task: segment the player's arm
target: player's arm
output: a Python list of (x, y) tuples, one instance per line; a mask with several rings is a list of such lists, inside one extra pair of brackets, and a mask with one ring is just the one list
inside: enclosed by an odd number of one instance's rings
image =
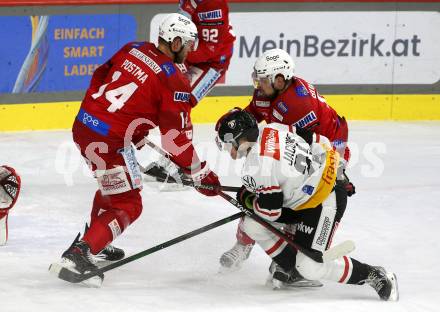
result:
[[(159, 125), (161, 136), (162, 147), (172, 156), (172, 161), (182, 168), (185, 174), (191, 177), (193, 181), (203, 184), (220, 185), (217, 175), (211, 171), (206, 161), (201, 161), (196, 152), (192, 143), (192, 138), (193, 130), (190, 118), (189, 113), (182, 111), (163, 111), (160, 118)], [(208, 196), (213, 196), (217, 195), (217, 190), (212, 190), (196, 189), (201, 193)]]

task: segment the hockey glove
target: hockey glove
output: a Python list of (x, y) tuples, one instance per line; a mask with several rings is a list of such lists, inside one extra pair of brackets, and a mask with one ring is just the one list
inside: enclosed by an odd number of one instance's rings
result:
[(247, 190), (245, 186), (241, 186), (240, 190), (237, 193), (236, 198), (239, 203), (244, 207), (248, 208), (249, 209), (253, 209), (253, 203), (254, 199), (256, 196), (256, 194)]
[[(184, 173), (192, 178), (196, 185), (198, 184), (201, 185), (207, 184), (216, 186), (220, 187), (220, 183), (218, 177), (214, 172), (210, 170), (205, 160), (201, 164), (198, 170), (192, 171), (188, 169), (183, 169)], [(208, 190), (208, 189), (195, 186), (196, 190), (204, 195), (209, 196), (214, 196), (218, 195), (219, 188), (212, 190)]]
[(342, 173), (339, 178), (338, 176), (337, 183), (347, 192), (347, 196), (350, 197), (356, 193), (354, 184), (350, 181), (345, 172), (345, 170), (342, 170)]
[(9, 209), (13, 207), (18, 197), (20, 191), (21, 181), (19, 176), (13, 168), (6, 166), (0, 166), (0, 209)]

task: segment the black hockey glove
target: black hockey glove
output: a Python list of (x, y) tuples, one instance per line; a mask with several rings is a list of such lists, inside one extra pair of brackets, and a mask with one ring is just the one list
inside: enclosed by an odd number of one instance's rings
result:
[(253, 199), (255, 198), (256, 194), (247, 190), (245, 187), (246, 186), (241, 186), (240, 190), (237, 192), (236, 197), (237, 201), (244, 207), (248, 208), (249, 209), (253, 209)]
[(351, 182), (345, 172), (345, 170), (344, 169), (342, 175), (343, 179), (337, 182), (346, 190), (348, 198), (349, 197), (350, 197), (356, 193), (354, 184)]

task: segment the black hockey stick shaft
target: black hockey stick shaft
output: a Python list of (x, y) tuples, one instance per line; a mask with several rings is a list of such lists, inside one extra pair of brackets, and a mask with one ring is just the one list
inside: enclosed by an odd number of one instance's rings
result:
[(64, 276), (72, 282), (76, 283), (81, 282), (88, 279), (92, 277), (116, 268), (151, 254), (176, 244), (193, 237), (230, 222), (235, 220), (243, 216), (243, 213), (240, 212), (235, 214), (212, 223), (187, 233), (165, 242), (143, 251), (108, 265), (88, 274), (77, 274), (70, 271), (66, 270), (67, 272), (60, 273), (60, 277), (62, 278), (61, 274), (66, 274), (70, 273), (75, 274), (75, 277), (71, 276)]
[[(234, 198), (218, 189), (218, 195), (225, 199), (255, 221), (276, 235), (284, 240), (290, 245), (297, 250), (301, 252), (310, 258), (317, 262), (322, 263), (323, 261), (322, 253), (309, 250), (296, 243), (288, 236), (268, 223), (267, 221), (256, 215), (254, 211), (246, 208), (239, 204)], [(170, 155), (164, 150), (151, 141), (147, 138), (144, 138), (141, 144), (143, 145), (147, 145), (156, 151), (163, 156), (173, 161)], [(212, 187), (201, 184), (196, 184), (195, 182), (181, 179), (182, 184), (193, 187), (197, 188)], [(237, 188), (237, 193), (239, 188)], [(210, 188), (211, 191), (213, 188)]]
[(219, 192), (218, 196), (220, 196), (236, 207), (246, 215), (261, 225), (268, 230), (276, 235), (294, 248), (307, 256), (313, 260), (322, 264), (323, 260), (322, 253), (318, 252), (314, 252), (310, 250), (303, 247), (295, 242), (288, 236), (257, 215), (253, 210), (244, 207), (235, 199), (229, 195), (223, 192)]
[[(179, 181), (174, 182), (168, 181), (162, 177), (158, 176), (154, 176), (159, 182), (163, 182), (179, 184), (183, 184), (183, 185), (192, 187), (210, 190), (214, 190), (216, 189), (220, 191), (229, 192), (236, 192), (240, 191), (240, 187), (228, 186), (222, 186), (224, 185), (219, 186), (208, 184), (204, 184), (196, 183), (193, 181), (186, 180), (182, 179)], [(144, 167), (141, 167), (142, 171), (144, 171)]]

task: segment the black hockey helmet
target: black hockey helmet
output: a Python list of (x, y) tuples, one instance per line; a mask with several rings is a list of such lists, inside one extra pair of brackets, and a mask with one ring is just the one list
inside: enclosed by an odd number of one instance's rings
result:
[(238, 149), (239, 145), (239, 139), (244, 138), (250, 142), (256, 142), (258, 138), (259, 131), (257, 122), (254, 116), (246, 111), (239, 108), (234, 108), (224, 115), (217, 121), (215, 129), (217, 131), (217, 135), (216, 142), (219, 149), (222, 150), (224, 149), (224, 143), (229, 143)]

